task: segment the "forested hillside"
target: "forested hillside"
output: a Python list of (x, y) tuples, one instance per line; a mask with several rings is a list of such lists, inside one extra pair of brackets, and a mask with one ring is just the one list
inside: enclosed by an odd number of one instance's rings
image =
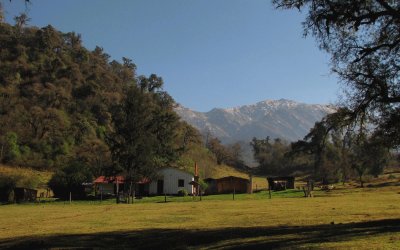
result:
[[(126, 139), (123, 134), (128, 127), (122, 127), (121, 122), (131, 124), (133, 129), (142, 129), (137, 135), (136, 141), (141, 142), (142, 156), (146, 156), (150, 148), (149, 159), (160, 166), (167, 165), (185, 168), (191, 168), (197, 160), (209, 166), (215, 164), (214, 156), (203, 147), (198, 131), (179, 119), (173, 110), (175, 104), (172, 98), (164, 91), (162, 78), (153, 74), (148, 77), (136, 75), (136, 66), (129, 58), (122, 58), (122, 62), (114, 61), (98, 46), (92, 52), (83, 46), (80, 35), (73, 32), (63, 33), (50, 26), (42, 28), (26, 27), (24, 21), (14, 24), (0, 23), (0, 156), (0, 162), (4, 164), (30, 167), (36, 169), (56, 170), (77, 161), (87, 167), (93, 175), (123, 171), (118, 168), (121, 152), (112, 154), (109, 145), (116, 147)], [(121, 112), (131, 112), (136, 119), (126, 120)], [(129, 103), (128, 94), (130, 92), (130, 106), (124, 104)]]

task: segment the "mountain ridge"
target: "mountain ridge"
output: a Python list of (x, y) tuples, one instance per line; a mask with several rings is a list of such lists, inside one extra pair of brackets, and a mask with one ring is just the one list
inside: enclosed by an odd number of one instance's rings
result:
[(213, 136), (217, 137), (224, 143), (230, 143), (238, 141), (250, 141), (253, 137), (264, 138), (268, 136), (272, 138), (279, 138), (291, 141), (295, 141), (304, 137), (314, 125), (316, 121), (320, 120), (326, 115), (335, 111), (334, 105), (308, 104), (285, 99), (273, 100), (268, 99), (254, 104), (240, 106), (229, 108), (214, 108), (207, 112), (201, 112), (195, 111), (178, 104), (175, 110), (181, 118), (204, 133), (209, 133)]

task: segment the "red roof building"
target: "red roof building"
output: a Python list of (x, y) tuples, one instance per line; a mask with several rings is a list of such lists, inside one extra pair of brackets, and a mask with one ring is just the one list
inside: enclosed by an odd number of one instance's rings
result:
[(116, 184), (117, 183), (121, 184), (125, 183), (125, 178), (123, 176), (109, 177), (103, 176), (101, 176), (94, 180), (94, 184), (107, 183), (112, 183)]

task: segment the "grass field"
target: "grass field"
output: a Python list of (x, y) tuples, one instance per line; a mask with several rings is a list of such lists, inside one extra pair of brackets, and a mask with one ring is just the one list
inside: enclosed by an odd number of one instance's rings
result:
[(0, 248), (71, 248), (78, 247), (95, 248), (198, 249), (251, 248), (258, 249), (279, 248), (356, 249), (400, 249), (400, 187), (397, 179), (388, 184), (363, 189), (342, 187), (329, 192), (317, 191), (314, 198), (303, 198), (301, 192), (296, 190), (273, 193), (272, 199), (268, 199), (268, 192), (236, 195), (234, 202), (231, 195), (204, 196), (202, 201), (194, 200), (190, 197), (168, 197), (168, 202), (164, 204), (164, 197), (153, 197), (140, 200), (134, 204), (113, 204), (113, 200), (84, 202), (73, 201), (71, 205), (63, 202), (56, 202), (37, 204), (8, 205), (0, 206)]

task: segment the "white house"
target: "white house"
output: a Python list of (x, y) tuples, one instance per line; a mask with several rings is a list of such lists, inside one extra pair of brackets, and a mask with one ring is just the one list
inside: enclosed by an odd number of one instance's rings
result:
[(190, 194), (194, 194), (194, 190), (193, 186), (189, 183), (194, 180), (193, 174), (174, 168), (163, 168), (158, 171), (158, 177), (150, 183), (149, 190), (149, 195), (157, 195), (168, 194), (172, 195), (174, 194), (178, 194), (178, 191), (183, 189), (187, 191), (189, 195)]

